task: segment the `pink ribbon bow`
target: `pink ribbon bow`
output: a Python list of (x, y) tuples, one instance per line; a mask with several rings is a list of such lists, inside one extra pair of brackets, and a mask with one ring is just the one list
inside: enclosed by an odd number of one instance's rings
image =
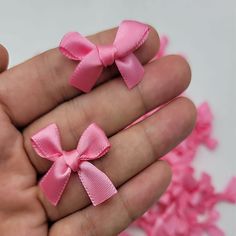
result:
[(33, 147), (39, 156), (54, 162), (50, 169), (44, 176), (40, 182), (40, 186), (48, 199), (53, 205), (57, 205), (66, 186), (70, 177), (72, 171), (77, 173), (79, 178), (94, 206), (95, 206), (103, 202), (115, 194), (117, 190), (107, 176), (88, 161), (94, 160), (99, 158), (106, 154), (110, 148), (109, 142), (103, 131), (95, 124), (91, 124), (83, 133), (75, 150), (67, 151), (62, 150), (60, 139), (59, 131), (56, 124), (51, 124), (34, 135), (31, 139)]
[(59, 48), (62, 54), (71, 60), (80, 61), (80, 62), (71, 76), (70, 81), (71, 85), (85, 92), (89, 92), (102, 72), (104, 67), (110, 66), (115, 62), (116, 65), (126, 84), (129, 89), (133, 88), (143, 78), (144, 70), (142, 65), (133, 53), (138, 48), (142, 45), (147, 38), (150, 29), (148, 25), (133, 21), (127, 21), (122, 22), (118, 30), (113, 44), (109, 45), (95, 45), (77, 32), (71, 32), (66, 34), (61, 41)]

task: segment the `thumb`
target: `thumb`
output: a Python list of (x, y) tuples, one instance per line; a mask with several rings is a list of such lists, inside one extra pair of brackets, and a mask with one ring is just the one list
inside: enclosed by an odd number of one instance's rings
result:
[(8, 53), (6, 48), (0, 44), (0, 73), (6, 70), (7, 69), (8, 63), (9, 58)]

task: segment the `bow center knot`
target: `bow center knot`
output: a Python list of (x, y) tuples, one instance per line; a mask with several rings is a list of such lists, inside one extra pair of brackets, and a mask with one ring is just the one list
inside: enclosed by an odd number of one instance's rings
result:
[(65, 162), (72, 170), (72, 171), (77, 172), (79, 169), (79, 167), (82, 161), (81, 162), (79, 154), (77, 150), (74, 150), (70, 151), (63, 151), (63, 158)]
[(97, 47), (98, 53), (101, 61), (104, 67), (106, 67), (112, 65), (114, 63), (117, 50), (117, 48), (113, 45), (100, 45), (98, 46)]

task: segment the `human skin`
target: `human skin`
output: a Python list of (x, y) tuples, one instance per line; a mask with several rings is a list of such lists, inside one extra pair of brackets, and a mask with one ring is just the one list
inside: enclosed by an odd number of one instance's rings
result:
[(0, 73), (6, 70), (6, 69), (8, 65), (8, 53), (5, 47), (0, 44)]
[[(142, 215), (165, 191), (171, 179), (171, 170), (167, 163), (159, 159), (184, 139), (192, 130), (196, 117), (195, 107), (189, 99), (181, 97), (176, 98), (188, 87), (191, 79), (191, 73), (189, 65), (182, 57), (175, 55), (166, 56), (148, 63), (158, 51), (159, 45), (159, 38), (155, 29), (151, 28), (148, 39), (135, 53), (144, 66), (145, 70), (144, 79), (132, 90), (127, 89), (115, 66), (105, 69), (98, 81), (96, 86), (89, 94), (83, 94), (68, 84), (68, 78), (77, 64), (69, 60), (60, 54), (58, 48), (47, 51), (19, 65), (7, 70), (8, 58), (5, 48), (0, 47), (0, 196), (0, 236), (6, 236), (16, 235), (21, 236), (56, 236), (60, 235), (69, 236), (117, 235), (138, 217)], [(51, 123), (56, 123), (60, 130), (63, 149), (68, 150), (74, 149), (84, 129), (92, 122), (97, 123), (106, 133), (112, 146), (108, 154), (92, 163), (107, 175), (118, 189), (118, 193), (110, 199), (98, 206), (92, 206), (86, 193), (75, 175), (72, 175), (60, 202), (56, 207), (51, 205), (44, 196), (38, 185), (39, 180), (51, 166), (51, 162), (40, 158), (31, 147), (30, 137), (34, 134)], [(94, 44), (109, 44), (113, 42), (117, 27), (88, 37)], [(124, 130), (125, 127), (142, 115), (156, 107), (167, 103), (167, 105), (142, 122)]]

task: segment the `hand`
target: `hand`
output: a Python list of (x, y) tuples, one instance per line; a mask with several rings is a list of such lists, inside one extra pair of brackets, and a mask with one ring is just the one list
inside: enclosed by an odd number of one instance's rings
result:
[[(68, 78), (77, 64), (61, 55), (58, 49), (52, 49), (0, 74), (0, 228), (1, 236), (21, 235), (40, 236), (48, 235), (52, 236), (99, 235), (116, 235), (142, 214), (158, 199), (168, 186), (171, 178), (171, 170), (167, 163), (158, 159), (180, 142), (190, 133), (194, 125), (196, 114), (195, 108), (191, 101), (186, 98), (174, 98), (183, 92), (189, 85), (191, 74), (188, 63), (180, 56), (167, 56), (155, 61), (147, 63), (157, 52), (159, 45), (159, 39), (156, 31), (152, 29), (146, 42), (135, 52), (140, 61), (144, 64), (145, 70), (144, 78), (139, 85), (129, 91), (118, 74), (115, 66), (106, 69), (99, 80), (96, 88), (88, 94), (82, 94), (68, 84)], [(118, 189), (118, 194), (96, 208), (92, 206), (81, 184), (73, 174), (57, 208), (52, 206), (43, 195), (38, 186), (38, 180), (49, 168), (52, 163), (37, 156), (31, 146), (30, 137), (41, 129), (53, 122), (58, 125), (61, 135), (63, 148), (67, 150), (75, 148), (82, 131), (92, 122), (97, 123), (106, 133), (111, 143), (112, 147), (109, 153), (99, 160), (94, 161), (95, 165), (107, 175)], [(117, 29), (112, 29), (88, 37), (91, 41), (97, 44), (109, 44), (113, 41)], [(160, 111), (143, 121), (125, 130), (124, 128), (139, 117), (152, 109), (168, 102)]]

